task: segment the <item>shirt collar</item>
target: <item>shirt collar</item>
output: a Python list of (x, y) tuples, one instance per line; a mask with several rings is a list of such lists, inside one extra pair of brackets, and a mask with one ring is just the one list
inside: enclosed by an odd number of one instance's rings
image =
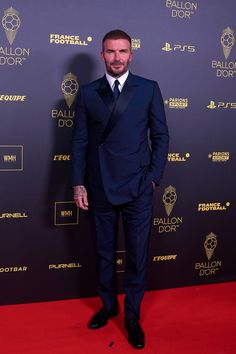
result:
[[(129, 74), (129, 69), (128, 71), (123, 74), (123, 75), (118, 78), (117, 79), (119, 82), (119, 84), (121, 88), (122, 89), (127, 78)], [(110, 74), (106, 73), (106, 78), (108, 81), (111, 88), (113, 89), (114, 83), (115, 82), (116, 78), (112, 77)]]

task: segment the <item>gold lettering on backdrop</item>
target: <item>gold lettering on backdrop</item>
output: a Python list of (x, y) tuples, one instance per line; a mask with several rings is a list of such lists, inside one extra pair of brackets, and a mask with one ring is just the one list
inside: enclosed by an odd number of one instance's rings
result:
[(69, 73), (65, 75), (61, 84), (61, 90), (64, 96), (64, 98), (69, 109), (67, 110), (61, 110), (53, 109), (51, 112), (52, 118), (58, 119), (57, 120), (57, 126), (60, 128), (69, 128), (73, 127), (73, 120), (75, 116), (75, 111), (71, 110), (70, 109), (74, 102), (79, 89), (79, 86), (77, 78), (73, 73), (69, 72)]
[(165, 209), (167, 216), (167, 217), (162, 218), (161, 216), (160, 218), (154, 217), (153, 220), (153, 225), (157, 227), (157, 230), (159, 234), (164, 233), (168, 233), (172, 232), (173, 233), (177, 231), (179, 227), (183, 224), (183, 217), (181, 216), (170, 216), (173, 210), (175, 204), (177, 200), (177, 196), (176, 189), (171, 185), (166, 188), (165, 187), (164, 193), (162, 199)]
[(218, 243), (217, 236), (213, 233), (212, 232), (206, 236), (203, 246), (205, 250), (205, 254), (207, 259), (207, 261), (202, 262), (204, 261), (196, 262), (195, 265), (195, 270), (197, 270), (200, 277), (207, 276), (212, 276), (216, 275), (219, 270), (221, 269), (222, 265), (222, 261), (220, 260), (211, 260), (215, 252), (217, 245), (218, 247)]
[(74, 118), (75, 116), (75, 112), (70, 110), (52, 110), (52, 118), (56, 118), (57, 120), (57, 124), (59, 128), (65, 128), (63, 127), (69, 128), (73, 127)]
[(180, 156), (180, 153), (168, 153), (168, 161), (171, 162), (186, 162), (189, 157), (190, 157), (190, 153), (186, 153), (184, 156)]
[(213, 162), (219, 163), (220, 162), (226, 162), (230, 160), (230, 152), (213, 152), (208, 154), (208, 158)]
[(12, 266), (10, 267), (0, 267), (0, 273), (7, 273), (20, 272), (24, 272), (28, 270), (28, 267), (26, 266)]
[(0, 101), (20, 101), (22, 102), (26, 100), (26, 96), (16, 95), (0, 95)]
[(170, 98), (166, 100), (165, 99), (165, 104), (168, 105), (168, 108), (173, 109), (184, 109), (188, 108), (188, 98), (179, 98), (175, 97), (175, 98), (172, 97)]
[(70, 155), (54, 155), (54, 156), (53, 160), (56, 161), (70, 161)]
[(224, 29), (220, 38), (220, 42), (222, 47), (223, 54), (226, 61), (214, 60), (211, 61), (211, 66), (214, 70), (215, 68), (216, 75), (217, 77), (222, 78), (234, 78), (236, 73), (236, 62), (234, 61), (227, 61), (227, 60), (231, 54), (231, 51), (235, 43), (234, 32), (231, 28), (227, 27), (228, 28)]
[(17, 212), (13, 213), (1, 213), (0, 215), (0, 219), (8, 219), (12, 218), (15, 219), (24, 218), (28, 218), (28, 215), (25, 213), (20, 213)]
[(183, 217), (172, 217), (170, 218), (154, 218), (153, 226), (154, 225), (175, 225), (183, 222)]
[(73, 119), (75, 117), (75, 113), (74, 111), (66, 110), (52, 110), (52, 118), (58, 118), (69, 119)]
[(177, 254), (173, 255), (169, 255), (159, 256), (154, 256), (153, 258), (153, 262), (163, 261), (167, 261), (176, 260), (177, 256)]
[(197, 2), (182, 1), (166, 0), (166, 7), (171, 9), (171, 17), (176, 18), (184, 19), (188, 19), (190, 20), (192, 15), (194, 15), (197, 10), (198, 6)]
[(73, 269), (80, 268), (83, 266), (78, 262), (76, 263), (71, 263), (65, 264), (67, 263), (59, 264), (49, 264), (49, 269), (53, 270), (66, 269)]
[(14, 50), (11, 46), (10, 48), (5, 47), (7, 48), (0, 47), (0, 57), (0, 65), (6, 65), (6, 64), (11, 66), (14, 65), (23, 65), (23, 62), (29, 57), (30, 53), (30, 49), (28, 48), (14, 48)]
[(0, 54), (7, 56), (29, 56), (30, 54), (30, 49), (28, 48), (11, 48), (13, 47), (7, 48), (6, 46), (5, 50), (3, 47), (0, 47)]
[(23, 48), (19, 47), (13, 48), (12, 46), (15, 39), (18, 31), (21, 25), (21, 21), (19, 16), (19, 12), (11, 7), (4, 11), (4, 16), (2, 19), (2, 25), (5, 31), (6, 36), (9, 43), (11, 47), (0, 47), (0, 66), (8, 65), (11, 66), (22, 66), (25, 61), (30, 55), (30, 48)]
[(55, 34), (50, 34), (49, 39), (50, 44), (63, 45), (75, 45), (84, 46), (88, 46), (88, 42), (89, 43), (93, 41), (93, 37), (91, 36), (87, 36), (86, 40), (82, 40), (79, 35), (73, 35)]
[(164, 47), (162, 47), (162, 50), (168, 52), (172, 51), (188, 52), (192, 53), (196, 52), (196, 46), (192, 45), (182, 44), (175, 44), (171, 46), (172, 45), (168, 42), (166, 42)]
[(4, 162), (16, 162), (17, 158), (17, 156), (15, 155), (3, 155), (3, 158)]
[(71, 210), (64, 210), (60, 212), (62, 218), (63, 217), (72, 217), (73, 215), (73, 211)]
[(197, 3), (180, 1), (166, 0), (166, 6), (169, 7), (174, 7), (178, 9), (187, 10), (197, 10)]
[(211, 100), (210, 101), (209, 105), (207, 105), (207, 108), (210, 109), (236, 109), (236, 102), (217, 102), (217, 105), (215, 101)]
[(163, 233), (163, 232), (167, 233), (172, 232), (176, 232), (180, 226), (183, 222), (183, 218), (181, 217), (173, 217), (171, 218), (154, 218), (153, 221), (153, 225), (158, 226), (158, 233)]
[(224, 205), (219, 202), (216, 202), (212, 203), (199, 203), (198, 206), (198, 211), (204, 212), (213, 211), (225, 211), (230, 206), (230, 202), (228, 202)]
[(222, 263), (222, 261), (214, 261), (210, 262), (206, 262), (196, 263), (195, 265), (195, 269), (206, 269), (214, 267), (221, 267)]
[(123, 263), (123, 259), (122, 258), (118, 258), (116, 262), (117, 265), (122, 265)]

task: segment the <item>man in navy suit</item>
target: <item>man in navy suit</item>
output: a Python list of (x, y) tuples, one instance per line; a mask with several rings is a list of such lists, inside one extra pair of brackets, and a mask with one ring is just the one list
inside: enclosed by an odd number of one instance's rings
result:
[(153, 192), (154, 188), (159, 185), (167, 159), (169, 138), (164, 109), (163, 100), (157, 82), (134, 75), (129, 72), (129, 64), (132, 59), (131, 44), (131, 39), (128, 34), (120, 30), (112, 30), (104, 36), (101, 56), (105, 63), (107, 73), (101, 78), (80, 88), (78, 103), (78, 113), (74, 129), (72, 141), (72, 160), (74, 195), (74, 199), (78, 207), (84, 210), (89, 210), (92, 232), (96, 246), (98, 275), (98, 291), (104, 306), (94, 315), (89, 324), (89, 329), (97, 329), (107, 324), (108, 319), (118, 314), (119, 310), (117, 298), (116, 275), (116, 244), (118, 217), (121, 215), (124, 227), (126, 247), (126, 265), (124, 283), (125, 300), (124, 305), (125, 327), (128, 332), (128, 340), (134, 348), (144, 348), (144, 333), (139, 323), (140, 315), (140, 305), (144, 295), (146, 280), (148, 247), (152, 220)]

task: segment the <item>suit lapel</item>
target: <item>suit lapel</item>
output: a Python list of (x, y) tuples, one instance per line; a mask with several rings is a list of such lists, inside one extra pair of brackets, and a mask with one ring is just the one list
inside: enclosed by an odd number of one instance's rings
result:
[[(134, 76), (131, 74), (129, 74), (122, 91), (111, 113), (111, 115), (105, 128), (101, 139), (101, 142), (105, 141), (107, 137), (118, 121), (128, 106), (134, 94), (137, 87), (137, 83), (136, 85), (134, 81)], [(112, 106), (114, 102), (115, 101), (112, 101)]]
[(105, 76), (101, 79), (101, 83), (100, 86), (97, 90), (97, 92), (103, 101), (105, 105), (109, 108), (110, 112), (112, 112), (114, 104), (114, 102), (113, 93), (107, 80)]

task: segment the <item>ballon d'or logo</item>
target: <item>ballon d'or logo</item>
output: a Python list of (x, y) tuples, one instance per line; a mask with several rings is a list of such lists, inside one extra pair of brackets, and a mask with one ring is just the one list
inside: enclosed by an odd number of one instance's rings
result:
[(210, 233), (210, 234), (206, 236), (206, 239), (204, 243), (204, 247), (206, 252), (207, 260), (208, 258), (209, 262), (212, 257), (214, 252), (217, 245), (217, 237), (214, 233)]
[(10, 8), (4, 11), (4, 15), (2, 19), (2, 25), (4, 29), (8, 40), (10, 44), (11, 45), (12, 45), (14, 41), (18, 30), (20, 26), (20, 23), (19, 12), (14, 9), (11, 6)]
[(175, 203), (177, 199), (176, 189), (172, 186), (170, 186), (165, 189), (164, 194), (162, 199), (165, 207), (166, 212), (168, 216), (170, 215), (173, 209)]
[(221, 44), (226, 61), (229, 56), (233, 46), (235, 42), (234, 34), (234, 31), (228, 27), (227, 28), (223, 30), (223, 32), (221, 36)]
[(70, 73), (69, 73), (65, 75), (61, 85), (61, 88), (68, 107), (70, 108), (74, 101), (77, 93), (78, 93), (79, 86), (78, 83), (77, 78), (74, 74)]

